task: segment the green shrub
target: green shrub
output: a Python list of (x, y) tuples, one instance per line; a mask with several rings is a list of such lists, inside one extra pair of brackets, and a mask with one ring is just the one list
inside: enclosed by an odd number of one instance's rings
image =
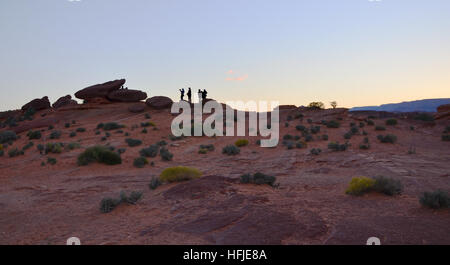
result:
[(29, 139), (30, 140), (37, 139), (41, 139), (42, 135), (40, 131), (32, 131), (30, 130), (27, 134), (27, 135)]
[(208, 152), (208, 150), (204, 149), (199, 149), (198, 153), (201, 154), (207, 154)]
[(126, 140), (125, 138), (125, 142), (129, 145), (127, 146), (133, 147), (138, 146), (142, 144), (142, 141), (138, 139), (127, 138)]
[(325, 135), (322, 135), (321, 139), (325, 141), (327, 141), (329, 139), (328, 135), (324, 134)]
[(25, 145), (22, 149), (24, 151), (32, 147), (34, 144), (33, 142), (29, 142), (29, 143)]
[(37, 150), (42, 154), (43, 153), (45, 149), (44, 145), (40, 144), (37, 145)]
[(288, 148), (286, 149), (292, 150), (290, 149), (294, 149), (295, 145), (294, 141), (290, 140), (284, 140), (283, 139), (282, 144)]
[(136, 191), (132, 191), (128, 197), (124, 191), (121, 191), (120, 194), (120, 202), (123, 203), (133, 204), (133, 205), (137, 203), (142, 197), (143, 193), (141, 192)]
[(169, 152), (169, 150), (163, 147), (160, 150), (160, 155), (163, 161), (171, 161), (173, 157), (173, 154)]
[(391, 196), (399, 194), (401, 194), (403, 190), (403, 186), (401, 182), (392, 178), (385, 177), (381, 176), (378, 176), (374, 178), (375, 182), (373, 186), (373, 190), (380, 193)]
[(363, 143), (359, 145), (359, 148), (363, 150), (367, 150), (370, 149), (370, 144), (366, 143)]
[(364, 128), (365, 127), (365, 123), (364, 122), (360, 122), (359, 124), (359, 128)]
[(440, 190), (436, 190), (438, 191), (430, 192), (424, 192), (420, 198), (420, 203), (424, 206), (435, 209), (445, 208), (449, 208), (450, 206), (450, 197), (448, 193), (444, 191)]
[(104, 124), (102, 123), (97, 126), (97, 129), (99, 129), (101, 128), (106, 131), (115, 130), (120, 129), (126, 127), (123, 125), (121, 125), (115, 122), (109, 122)]
[(235, 144), (237, 147), (243, 147), (248, 145), (249, 143), (250, 142), (246, 139), (240, 139), (236, 141)]
[(126, 149), (124, 148), (120, 148), (117, 150), (118, 154), (122, 154), (126, 152)]
[(368, 120), (367, 123), (368, 126), (374, 126), (374, 124), (375, 124), (373, 120)]
[(386, 121), (386, 125), (392, 126), (397, 125), (397, 120), (392, 118), (387, 120)]
[(379, 125), (375, 127), (375, 130), (378, 131), (384, 131), (387, 129), (383, 126), (379, 126)]
[(240, 153), (240, 149), (234, 145), (229, 145), (225, 146), (222, 150), (222, 153), (228, 155), (236, 155)]
[(59, 139), (61, 136), (61, 132), (59, 131), (52, 131), (50, 135), (50, 139)]
[(320, 132), (321, 127), (319, 126), (311, 126), (310, 131), (312, 134), (316, 134)]
[(140, 155), (144, 157), (156, 157), (158, 155), (159, 149), (159, 145), (154, 144), (147, 148), (141, 149), (140, 151)]
[(134, 160), (134, 161), (133, 165), (138, 168), (142, 168), (146, 165), (148, 164), (148, 160), (144, 157), (139, 157), (135, 159)]
[(302, 148), (306, 148), (307, 147), (307, 143), (305, 142), (300, 141), (296, 143), (296, 148), (301, 149)]
[(353, 135), (357, 134), (359, 132), (359, 128), (355, 126), (352, 126), (350, 130), (350, 133)]
[(55, 165), (57, 162), (58, 161), (54, 158), (48, 157), (47, 159), (47, 163), (51, 165)]
[(149, 126), (155, 127), (155, 123), (151, 122), (143, 122), (145, 123), (141, 123), (141, 127), (151, 127)]
[(313, 155), (319, 155), (320, 154), (322, 150), (319, 148), (314, 148), (310, 150), (310, 154)]
[(9, 157), (15, 157), (20, 155), (24, 155), (24, 151), (22, 150), (17, 149), (19, 148), (13, 148), (15, 149), (11, 149), (8, 153)]
[(396, 136), (391, 134), (388, 134), (384, 136), (382, 135), (378, 135), (377, 138), (380, 142), (385, 143), (395, 143), (397, 141), (397, 137)]
[(83, 165), (88, 165), (89, 163), (96, 162), (105, 164), (110, 165), (114, 165), (121, 164), (122, 160), (119, 154), (112, 151), (107, 147), (103, 146), (94, 146), (89, 148), (88, 148), (82, 153), (78, 156), (78, 165), (85, 166)]
[(263, 185), (266, 184), (273, 187), (275, 186), (276, 177), (263, 174), (258, 172), (253, 175), (249, 174), (242, 175), (240, 179), (240, 182), (246, 184), (250, 183), (259, 185)]
[(430, 114), (426, 113), (421, 113), (417, 115), (413, 118), (416, 120), (419, 120), (427, 122), (431, 122), (434, 121), (434, 117)]
[(152, 178), (149, 184), (149, 188), (152, 190), (155, 190), (158, 186), (162, 185), (162, 183), (159, 178), (153, 177)]
[(317, 109), (324, 109), (324, 103), (320, 102), (311, 102), (308, 106), (308, 108)]
[(297, 125), (296, 128), (296, 130), (304, 132), (304, 130), (305, 132), (307, 128), (305, 126), (301, 125)]
[(338, 121), (332, 120), (326, 123), (327, 127), (328, 128), (338, 128), (340, 127), (340, 123)]
[(214, 145), (212, 144), (208, 144), (206, 145), (200, 145), (200, 149), (204, 149), (208, 151), (214, 151), (215, 149)]
[(101, 200), (100, 207), (100, 211), (103, 213), (108, 213), (115, 209), (121, 202), (119, 199), (105, 198)]
[(78, 128), (77, 127), (76, 132), (82, 133), (86, 131), (86, 129), (84, 128)]
[(156, 143), (156, 144), (160, 146), (166, 146), (167, 144), (167, 142), (163, 140), (160, 141)]
[(62, 152), (62, 147), (64, 146), (60, 143), (47, 143), (45, 147), (45, 154), (52, 153), (58, 154)]
[(14, 141), (18, 139), (18, 137), (15, 132), (11, 131), (3, 131), (1, 132), (0, 133), (0, 144), (8, 143)]
[(149, 113), (145, 113), (144, 116), (146, 119), (151, 119), (151, 115)]
[(148, 133), (148, 131), (145, 127), (141, 132), (141, 133), (146, 134)]
[(344, 134), (344, 139), (347, 139), (348, 140), (349, 138), (350, 140), (353, 134), (350, 132), (348, 132)]
[(292, 140), (294, 137), (292, 135), (288, 134), (287, 134), (283, 136), (283, 140)]
[(328, 149), (335, 151), (346, 151), (348, 147), (348, 143), (343, 144), (339, 144), (339, 142), (330, 142), (328, 145)]
[(363, 177), (359, 177), (361, 178), (352, 178), (352, 179), (346, 191), (346, 194), (354, 195), (358, 196), (363, 194), (372, 190), (375, 184), (375, 180), (371, 178)]
[(189, 180), (197, 178), (199, 178), (202, 174), (200, 171), (194, 168), (186, 167), (182, 166), (179, 166), (175, 167), (165, 168), (160, 175), (160, 180), (164, 182), (176, 182)]
[(73, 142), (71, 143), (70, 143), (66, 145), (66, 149), (71, 150), (73, 150), (81, 147), (81, 145), (79, 143)]
[(305, 137), (305, 141), (308, 142), (312, 141), (313, 139), (312, 135), (308, 134), (306, 134)]

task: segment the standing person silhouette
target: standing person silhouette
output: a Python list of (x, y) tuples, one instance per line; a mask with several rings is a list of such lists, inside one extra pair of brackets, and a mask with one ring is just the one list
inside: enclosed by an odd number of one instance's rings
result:
[(198, 91), (198, 97), (199, 103), (201, 103), (203, 94), (200, 88)]
[(181, 95), (180, 97), (182, 102), (184, 99), (184, 95), (185, 91), (183, 87), (182, 89), (179, 90), (181, 94)]
[(202, 100), (205, 101), (207, 97), (207, 93), (208, 93), (205, 88), (202, 93)]
[(189, 86), (187, 94), (189, 103), (193, 102), (192, 101), (192, 94), (191, 89)]

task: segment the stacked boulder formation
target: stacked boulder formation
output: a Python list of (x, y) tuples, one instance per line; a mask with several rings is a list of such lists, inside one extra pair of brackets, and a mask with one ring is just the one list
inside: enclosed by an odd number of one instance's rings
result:
[(47, 96), (44, 97), (40, 99), (34, 99), (28, 103), (21, 107), (23, 108), (20, 108), (24, 111), (26, 111), (30, 109), (32, 109), (36, 111), (47, 109), (51, 108), (50, 103), (50, 102)]
[(64, 106), (71, 105), (76, 105), (78, 104), (77, 101), (73, 100), (71, 96), (72, 95), (65, 95), (67, 96), (61, 97), (56, 101), (56, 102), (52, 104), (52, 107), (56, 109)]
[(99, 98), (104, 99), (108, 101), (121, 102), (138, 102), (147, 98), (147, 93), (138, 90), (124, 89), (123, 90), (123, 86), (127, 80), (123, 79), (111, 81), (101, 84), (99, 84), (87, 87), (75, 93), (75, 95), (77, 98), (85, 100), (87, 102), (98, 102)]

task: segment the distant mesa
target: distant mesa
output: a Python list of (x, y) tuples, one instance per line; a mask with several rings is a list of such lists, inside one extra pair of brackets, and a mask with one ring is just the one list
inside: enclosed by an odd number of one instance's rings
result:
[(162, 109), (171, 108), (171, 107), (173, 103), (172, 99), (169, 98), (164, 96), (157, 96), (147, 99), (146, 102), (147, 106), (148, 106), (155, 109)]
[(107, 98), (112, 101), (123, 102), (138, 102), (147, 98), (147, 94), (144, 92), (138, 90), (134, 90), (122, 89), (120, 90), (115, 90), (111, 92), (107, 95)]
[(73, 100), (72, 99), (71, 95), (65, 95), (67, 96), (60, 97), (56, 102), (52, 104), (52, 107), (56, 109), (64, 106), (71, 105), (76, 105), (78, 104), (77, 101)]
[(102, 84), (99, 84), (87, 87), (75, 93), (75, 97), (80, 99), (87, 100), (92, 98), (101, 97), (105, 98), (113, 91), (118, 90), (125, 84), (126, 80), (124, 79), (119, 79), (121, 80), (116, 80), (107, 82)]
[(32, 108), (36, 111), (47, 109), (51, 108), (50, 103), (50, 102), (47, 96), (44, 97), (40, 99), (34, 99), (28, 103), (21, 107), (23, 108), (20, 108), (24, 111), (28, 110), (28, 109)]
[(398, 112), (436, 112), (438, 106), (446, 104), (450, 104), (450, 98), (440, 98), (438, 99), (429, 99), (419, 100), (407, 102), (387, 104), (377, 106), (373, 106), (357, 107), (350, 109), (350, 111), (375, 111)]

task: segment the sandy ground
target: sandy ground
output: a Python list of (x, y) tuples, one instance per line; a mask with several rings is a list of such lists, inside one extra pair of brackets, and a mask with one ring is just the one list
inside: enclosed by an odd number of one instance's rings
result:
[[(33, 140), (34, 146), (22, 156), (10, 158), (6, 154), (0, 158), (0, 244), (64, 244), (69, 237), (78, 237), (83, 244), (364, 244), (369, 237), (379, 237), (383, 244), (450, 244), (450, 214), (448, 210), (432, 210), (421, 206), (418, 199), (422, 192), (439, 189), (450, 190), (450, 143), (441, 141), (441, 133), (447, 124), (437, 122), (436, 126), (428, 126), (419, 121), (400, 119), (397, 126), (388, 126), (385, 132), (374, 131), (374, 126), (365, 126), (371, 145), (371, 150), (360, 150), (358, 146), (365, 136), (359, 135), (352, 137), (349, 149), (344, 152), (332, 152), (326, 149), (330, 140), (344, 142), (343, 134), (349, 130), (349, 122), (360, 122), (345, 112), (337, 112), (331, 115), (320, 111), (306, 112), (303, 122), (294, 119), (286, 129), (284, 122), (292, 110), (281, 111), (280, 134), (302, 135), (294, 128), (298, 123), (309, 127), (306, 121), (310, 117), (317, 126), (322, 119), (343, 118), (341, 127), (333, 130), (322, 125), (319, 135), (329, 134), (329, 141), (315, 139), (304, 149), (288, 149), (280, 144), (277, 148), (262, 148), (256, 145), (256, 137), (190, 137), (177, 141), (168, 140), (172, 115), (166, 110), (146, 110), (152, 119), (146, 120), (143, 113), (134, 114), (127, 111), (129, 104), (119, 103), (75, 107), (49, 112), (45, 118), (56, 118), (55, 129), (64, 132), (60, 140), (49, 140), (50, 131), (45, 127), (42, 140)], [(400, 179), (404, 186), (404, 194), (392, 197), (373, 193), (358, 197), (346, 195), (345, 190), (352, 177), (382, 175)], [(77, 157), (85, 148), (97, 144), (109, 144), (117, 148), (126, 148), (121, 165), (111, 166), (97, 164), (81, 167), (76, 164)], [(203, 177), (192, 181), (163, 185), (152, 191), (148, 186), (152, 176), (158, 176), (164, 168), (180, 165), (195, 167), (203, 172)], [(133, 166), (133, 159), (139, 156), (139, 150), (161, 140), (167, 141), (169, 150), (174, 154), (173, 161), (165, 162), (159, 157), (150, 160), (156, 164), (139, 169)], [(143, 191), (143, 198), (135, 205), (121, 205), (109, 214), (102, 214), (98, 208), (103, 197), (116, 197), (123, 191)], [(241, 174), (260, 172), (276, 176), (279, 188), (238, 183)], [(79, 142), (82, 148), (57, 154), (41, 155), (36, 148), (36, 144), (49, 142)], [(95, 136), (95, 129), (98, 123), (111, 121), (124, 124), (130, 136), (113, 132), (106, 142), (100, 140), (104, 133)], [(221, 153), (222, 148), (241, 138), (250, 139), (250, 145), (242, 148), (238, 156), (227, 156)], [(397, 134), (397, 144), (382, 144), (375, 138), (380, 134)], [(147, 121), (153, 121), (159, 130), (148, 129), (148, 134), (141, 133), (141, 128), (132, 130), (132, 126)], [(205, 154), (198, 154), (199, 144), (214, 144), (215, 151)], [(128, 147), (124, 140), (129, 137), (142, 140), (144, 144), (137, 147)], [(24, 131), (13, 145), (22, 148), (29, 141)], [(86, 132), (70, 138), (69, 133), (79, 127), (87, 128)], [(56, 158), (58, 164), (41, 166), (48, 156)], [(316, 157), (309, 154), (310, 148), (322, 148), (322, 153)], [(64, 124), (73, 120), (77, 123), (66, 129)], [(415, 148), (416, 154), (408, 154), (411, 147)], [(376, 124), (384, 124), (384, 120), (377, 119)], [(41, 119), (38, 112), (35, 119)], [(412, 124), (416, 130), (409, 130)]]

